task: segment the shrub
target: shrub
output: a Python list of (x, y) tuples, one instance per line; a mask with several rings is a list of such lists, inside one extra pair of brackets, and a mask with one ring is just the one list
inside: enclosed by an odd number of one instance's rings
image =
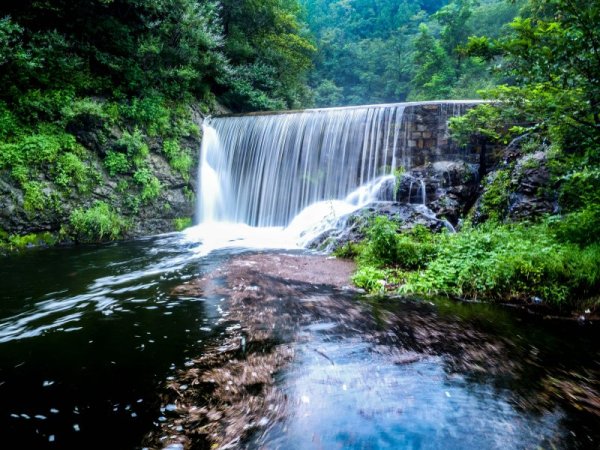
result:
[(167, 158), (172, 169), (179, 173), (187, 181), (189, 181), (190, 175), (190, 171), (193, 165), (193, 159), (188, 150), (181, 148), (177, 140), (173, 139), (169, 140), (166, 140), (163, 145), (163, 151)]
[(135, 182), (141, 186), (141, 198), (142, 202), (146, 203), (151, 201), (155, 199), (159, 196), (161, 188), (160, 182), (152, 173), (148, 168), (143, 168), (136, 171), (133, 176)]
[(416, 226), (413, 230), (403, 233), (397, 233), (397, 224), (385, 216), (380, 216), (375, 219), (367, 231), (367, 244), (360, 249), (359, 259), (365, 263), (376, 267), (393, 266), (411, 270), (424, 267), (432, 259), (436, 252), (431, 232), (423, 226)]
[(128, 222), (118, 214), (114, 209), (104, 202), (98, 200), (93, 207), (87, 209), (81, 208), (74, 210), (70, 216), (70, 225), (72, 233), (75, 239), (80, 242), (96, 242), (109, 239), (112, 240), (123, 237), (128, 228)]
[(110, 176), (114, 177), (118, 174), (126, 173), (131, 170), (131, 166), (126, 154), (118, 152), (112, 151), (108, 151), (104, 160), (104, 165), (108, 172)]
[(149, 149), (145, 141), (145, 138), (142, 132), (136, 127), (132, 134), (126, 130), (117, 142), (117, 146), (123, 147), (126, 151), (128, 156), (133, 163), (135, 167), (142, 167), (144, 164), (149, 153)]
[(332, 252), (336, 257), (346, 259), (353, 259), (359, 256), (363, 249), (363, 245), (360, 243), (352, 242), (348, 242), (338, 247)]
[(556, 218), (557, 220), (553, 223), (557, 238), (564, 242), (569, 242), (577, 244), (581, 246), (586, 246), (600, 241), (600, 236), (597, 231), (600, 230), (600, 204), (591, 204), (580, 210), (568, 214), (562, 218)]
[(120, 110), (123, 116), (134, 123), (143, 125), (146, 129), (148, 135), (153, 137), (162, 134), (167, 134), (170, 126), (170, 114), (169, 110), (165, 105), (165, 101), (163, 97), (157, 94), (146, 96), (142, 98), (134, 98), (127, 104), (120, 106)]
[(176, 231), (181, 231), (192, 226), (193, 222), (191, 217), (181, 217), (183, 218), (178, 218), (174, 219), (174, 226)]
[(522, 225), (468, 228), (459, 233), (442, 237), (438, 240), (439, 252), (423, 272), (409, 274), (405, 283), (401, 288), (401, 292), (413, 292), (425, 294), (440, 294), (497, 299), (528, 299), (535, 296), (558, 305), (581, 296), (591, 296), (600, 286), (600, 253), (598, 245), (582, 249), (576, 245), (561, 243), (555, 239), (548, 225), (540, 224), (529, 227)]
[(353, 275), (352, 279), (353, 283), (357, 286), (364, 289), (369, 292), (380, 292), (385, 289), (386, 281), (386, 271), (370, 266), (366, 266), (361, 268)]
[(34, 213), (32, 212), (43, 210), (46, 205), (47, 198), (43, 190), (44, 185), (40, 182), (34, 181), (28, 181), (23, 184), (24, 196), (24, 209), (29, 213)]
[(494, 172), (487, 177), (485, 181), (485, 189), (481, 198), (481, 202), (480, 209), (484, 219), (488, 219), (494, 221), (502, 221), (506, 215), (508, 209), (511, 190), (511, 185), (510, 170), (506, 169)]
[(436, 252), (435, 246), (428, 242), (419, 242), (413, 235), (407, 234), (399, 237), (396, 247), (396, 260), (398, 265), (405, 269), (413, 270), (425, 267), (430, 260), (432, 259)]
[(86, 166), (77, 155), (69, 152), (59, 156), (56, 167), (56, 174), (54, 180), (61, 187), (66, 188), (71, 185), (75, 185), (81, 192), (86, 191), (87, 187), (85, 183), (88, 179), (89, 167)]
[(394, 265), (397, 261), (397, 244), (398, 240), (397, 233), (397, 224), (392, 221), (388, 218), (384, 216), (380, 216), (375, 218), (372, 224), (367, 231), (368, 244), (360, 256), (363, 260), (377, 266)]
[[(5, 141), (9, 136), (17, 134), (21, 129), (18, 123), (17, 119), (6, 103), (0, 100), (0, 141)], [(1, 165), (1, 159), (0, 162)]]

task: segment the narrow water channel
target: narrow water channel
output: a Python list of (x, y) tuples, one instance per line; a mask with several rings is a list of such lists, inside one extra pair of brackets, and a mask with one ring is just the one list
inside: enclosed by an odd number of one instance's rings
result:
[[(2, 285), (0, 293), (0, 409), (1, 448), (105, 448), (134, 449), (148, 445), (148, 434), (160, 435), (172, 418), (164, 406), (170, 383), (175, 382), (209, 350), (217, 347), (237, 329), (264, 324), (293, 355), (274, 375), (274, 389), (281, 393), (269, 407), (282, 412), (253, 422), (243, 440), (235, 441), (234, 448), (410, 448), (598, 448), (600, 441), (597, 390), (600, 358), (598, 325), (545, 319), (500, 307), (427, 299), (366, 299), (345, 289), (327, 287), (327, 282), (293, 281), (259, 264), (252, 273), (230, 271), (231, 276), (215, 277), (220, 289), (178, 290), (181, 285), (226, 269), (231, 261), (243, 262), (249, 253), (231, 249), (204, 254), (180, 233), (112, 245), (34, 250), (0, 258)], [(253, 293), (252, 318), (234, 312), (242, 283)], [(257, 346), (236, 361), (243, 366), (252, 353), (265, 353)], [(261, 318), (262, 301), (273, 315)], [(276, 252), (261, 252), (265, 261), (278, 256)], [(298, 259), (308, 252), (292, 251), (287, 256)], [(206, 404), (216, 401), (208, 395), (200, 396)], [(319, 267), (306, 267), (318, 277)], [(179, 408), (184, 396), (172, 403)]]

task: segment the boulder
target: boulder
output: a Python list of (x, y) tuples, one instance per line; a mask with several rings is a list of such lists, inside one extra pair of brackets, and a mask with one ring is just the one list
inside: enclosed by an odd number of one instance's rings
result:
[(333, 230), (328, 230), (309, 243), (307, 247), (313, 249), (330, 252), (350, 242), (357, 242), (365, 238), (365, 234), (367, 227), (375, 217), (385, 216), (398, 223), (398, 230), (410, 230), (419, 224), (433, 231), (440, 231), (445, 228), (453, 231), (452, 225), (448, 222), (438, 218), (430, 209), (423, 205), (402, 203), (389, 201), (378, 201), (370, 204), (340, 219)]

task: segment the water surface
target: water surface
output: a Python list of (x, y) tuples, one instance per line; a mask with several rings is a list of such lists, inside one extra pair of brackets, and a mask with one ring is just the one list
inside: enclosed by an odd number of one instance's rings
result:
[[(566, 393), (569, 387), (597, 386), (599, 351), (597, 326), (564, 321), (550, 321), (493, 306), (455, 303), (445, 300), (366, 300), (352, 293), (339, 296), (329, 289), (305, 285), (293, 296), (286, 290), (283, 307), (304, 315), (286, 343), (295, 346), (295, 360), (277, 376), (277, 385), (288, 397), (285, 418), (260, 428), (240, 446), (275, 448), (598, 448), (600, 429), (599, 417), (582, 407), (588, 401), (571, 402)], [(169, 380), (178, 377), (208, 345), (218, 344), (228, 333), (220, 321), (228, 306), (227, 284), (224, 295), (173, 295), (172, 290), (184, 282), (213, 272), (241, 250), (221, 249), (207, 255), (181, 233), (101, 246), (30, 250), (0, 259), (0, 399), (0, 426), (4, 448), (141, 448), (144, 437), (166, 419), (162, 400)], [(308, 297), (311, 302), (329, 302), (336, 307), (312, 314), (297, 306)], [(365, 316), (346, 317), (343, 312), (359, 305)], [(280, 327), (276, 319), (265, 326)]]

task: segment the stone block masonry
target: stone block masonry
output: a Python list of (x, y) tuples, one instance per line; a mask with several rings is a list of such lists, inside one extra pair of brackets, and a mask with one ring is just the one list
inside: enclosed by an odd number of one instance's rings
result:
[(475, 101), (468, 101), (452, 102), (434, 102), (410, 103), (406, 105), (399, 135), (403, 142), (399, 142), (397, 158), (407, 168), (426, 165), (426, 164), (444, 160), (460, 160), (471, 163), (478, 163), (479, 157), (476, 149), (472, 148), (468, 149), (460, 148), (450, 137), (448, 126), (448, 122), (451, 117), (462, 115), (481, 102)]

